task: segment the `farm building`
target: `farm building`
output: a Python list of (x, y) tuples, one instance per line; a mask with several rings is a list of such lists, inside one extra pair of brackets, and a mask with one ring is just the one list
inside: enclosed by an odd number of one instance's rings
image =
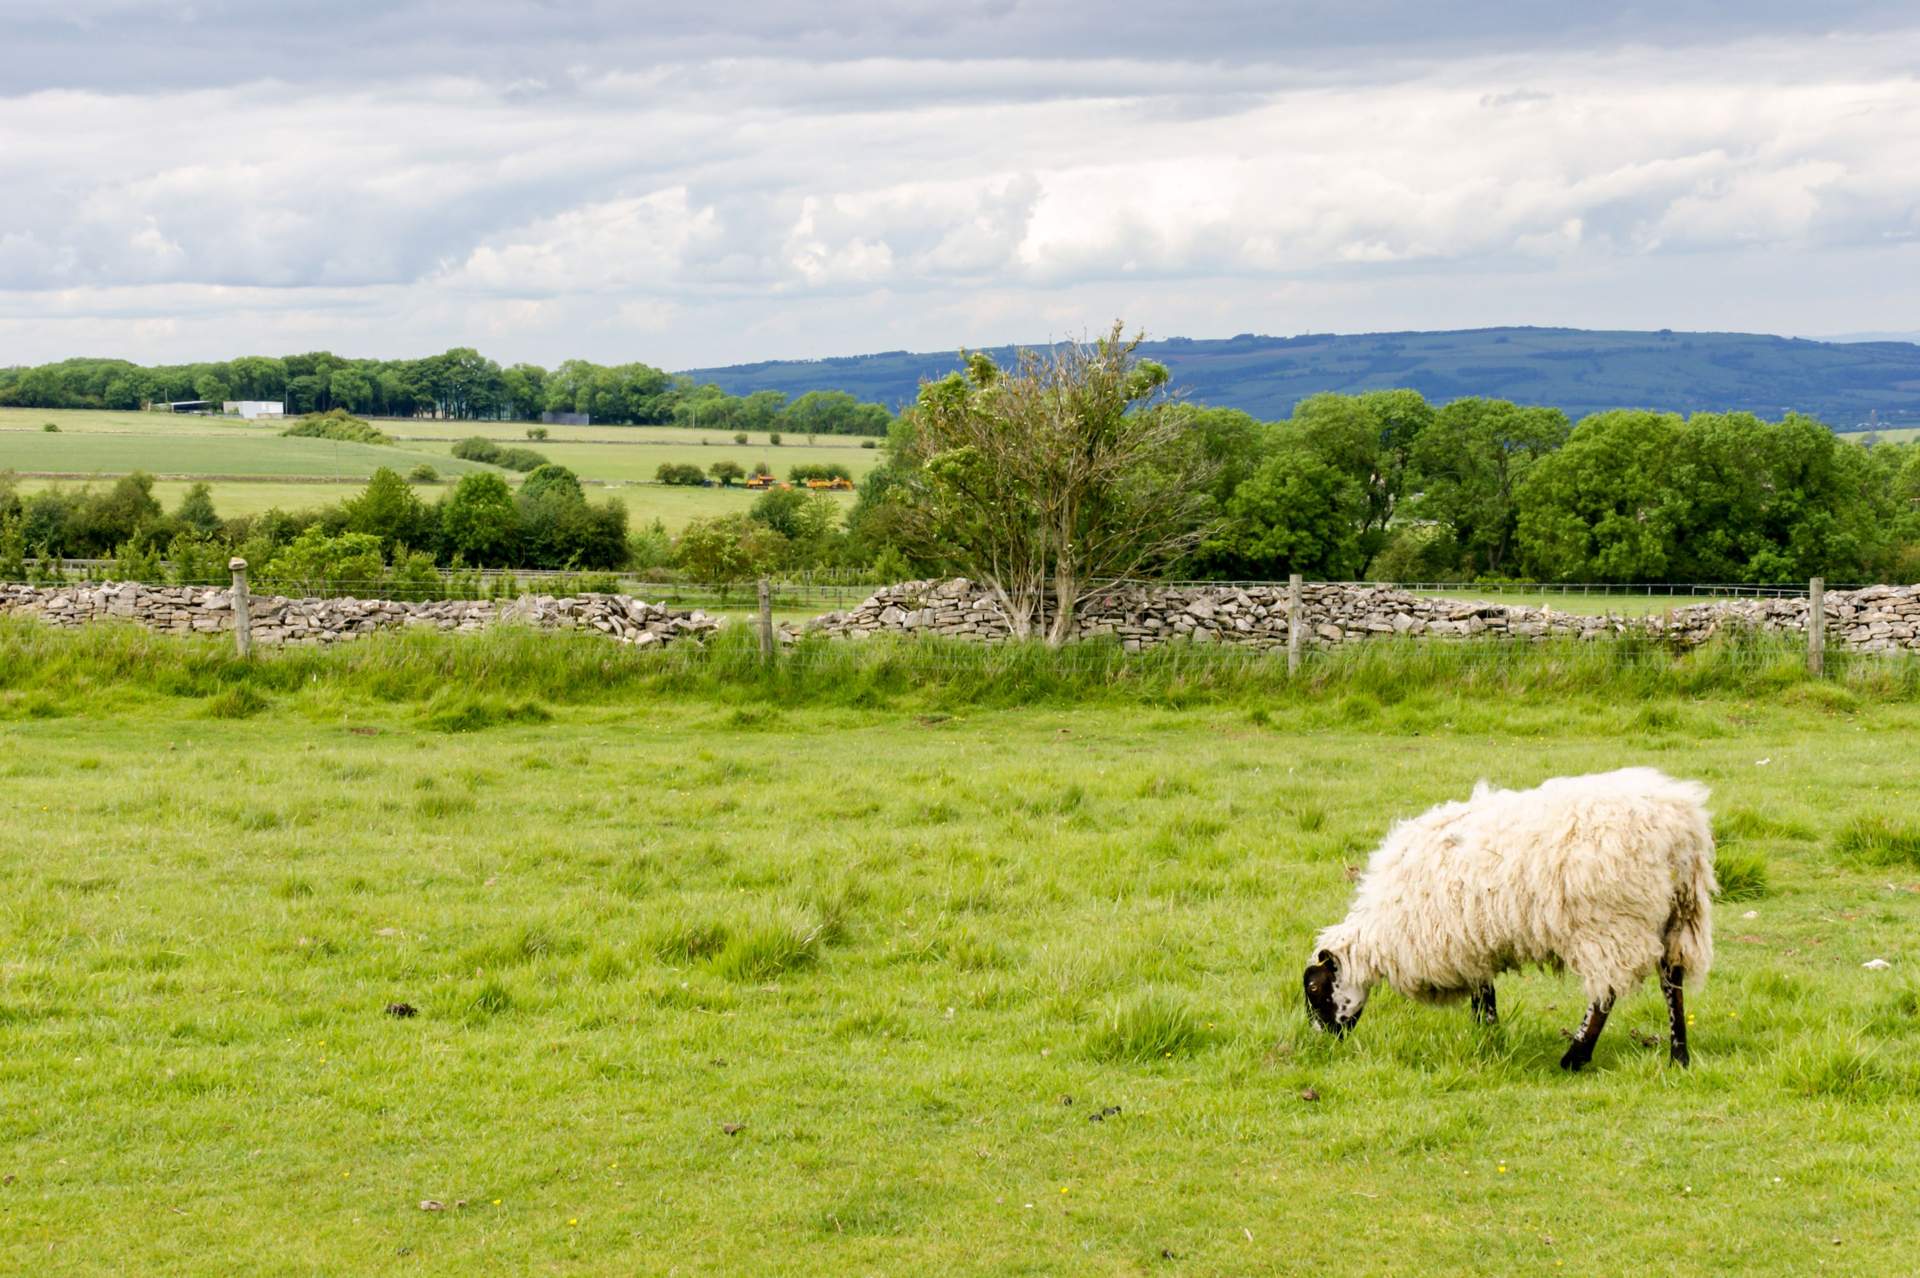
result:
[(212, 401), (202, 400), (185, 401), (161, 402), (149, 404), (150, 410), (168, 412), (179, 414), (207, 414), (213, 411)]
[(285, 411), (284, 403), (277, 401), (226, 401), (223, 405), (224, 413), (250, 420), (262, 417), (283, 416)]
[(562, 425), (581, 426), (590, 425), (590, 414), (583, 412), (544, 411), (541, 415), (541, 423), (549, 425)]

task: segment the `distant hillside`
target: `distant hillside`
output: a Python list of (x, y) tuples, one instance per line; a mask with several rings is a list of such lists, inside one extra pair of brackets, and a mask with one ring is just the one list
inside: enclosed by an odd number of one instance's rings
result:
[[(1316, 392), (1411, 387), (1437, 402), (1478, 395), (1560, 407), (1574, 417), (1605, 408), (1646, 407), (1684, 412), (1745, 409), (1773, 418), (1790, 409), (1815, 415), (1840, 430), (1866, 429), (1870, 424), (1920, 426), (1920, 345), (1897, 341), (1829, 342), (1735, 333), (1621, 332), (1522, 327), (1455, 331), (1270, 337), (1245, 334), (1226, 340), (1169, 339), (1145, 344), (1142, 352), (1169, 365), (1177, 387), (1196, 402), (1241, 408), (1265, 420), (1286, 417), (1299, 399)], [(957, 366), (954, 353), (891, 352), (807, 361), (776, 361), (686, 371), (737, 396), (764, 389), (796, 394), (834, 388), (895, 407), (911, 400), (921, 379), (943, 375)], [(994, 348), (996, 359), (1009, 356), (1012, 348)]]

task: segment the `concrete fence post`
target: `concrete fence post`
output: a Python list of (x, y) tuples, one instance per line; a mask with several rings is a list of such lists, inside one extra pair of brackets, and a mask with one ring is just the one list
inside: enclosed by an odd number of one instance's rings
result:
[(775, 636), (772, 614), (772, 595), (770, 580), (762, 576), (758, 583), (758, 610), (760, 653), (763, 664), (772, 664), (775, 653)]
[(1813, 577), (1809, 584), (1809, 607), (1807, 633), (1807, 656), (1809, 673), (1817, 677), (1824, 675), (1825, 626), (1825, 610), (1824, 603), (1825, 585), (1823, 577)]
[(1288, 643), (1287, 656), (1288, 672), (1290, 677), (1298, 673), (1304, 641), (1304, 617), (1302, 579), (1301, 574), (1295, 573), (1289, 575), (1288, 590)]
[(233, 556), (228, 564), (232, 574), (231, 606), (237, 655), (242, 659), (248, 659), (251, 650), (250, 614), (248, 580), (248, 566), (245, 559)]

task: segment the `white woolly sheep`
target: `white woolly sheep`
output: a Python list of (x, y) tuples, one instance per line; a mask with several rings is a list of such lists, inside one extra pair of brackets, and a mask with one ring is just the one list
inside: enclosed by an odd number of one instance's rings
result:
[(1395, 826), (1372, 856), (1347, 918), (1321, 932), (1303, 983), (1308, 1007), (1318, 1026), (1342, 1035), (1357, 1022), (1372, 987), (1381, 980), (1416, 1001), (1449, 1002), (1467, 997), (1478, 1020), (1495, 1024), (1494, 977), (1529, 964), (1569, 968), (1581, 978), (1590, 1006), (1560, 1064), (1571, 1071), (1587, 1065), (1614, 1001), (1656, 970), (1669, 1009), (1672, 1061), (1689, 1063), (1682, 984), (1703, 978), (1712, 960), (1711, 901), (1717, 890), (1706, 788), (1647, 767), (1551, 780), (1532, 790), (1506, 791), (1478, 785), (1469, 801), (1443, 804)]

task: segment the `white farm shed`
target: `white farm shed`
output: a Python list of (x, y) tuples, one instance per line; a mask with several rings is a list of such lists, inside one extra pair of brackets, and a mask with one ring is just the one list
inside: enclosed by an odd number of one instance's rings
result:
[(223, 405), (223, 412), (228, 415), (235, 415), (248, 420), (271, 416), (283, 416), (285, 411), (284, 403), (277, 401), (225, 401)]

